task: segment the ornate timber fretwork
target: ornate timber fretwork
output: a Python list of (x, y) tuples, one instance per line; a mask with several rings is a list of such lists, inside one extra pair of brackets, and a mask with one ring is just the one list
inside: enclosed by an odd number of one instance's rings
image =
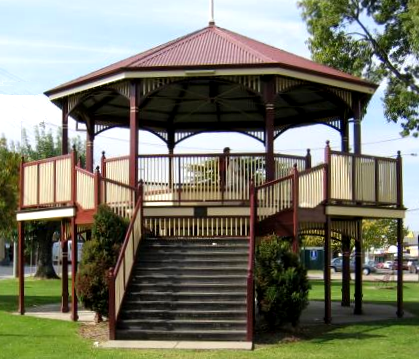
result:
[(67, 106), (67, 110), (69, 114), (70, 114), (79, 103), (81, 99), (85, 94), (87, 92), (82, 92), (68, 96)]
[(324, 123), (325, 123), (330, 127), (338, 131), (341, 131), (342, 127), (342, 121), (334, 116), (335, 117), (330, 117), (322, 119), (321, 119), (317, 122)]
[(331, 87), (327, 87), (327, 90), (332, 93), (339, 97), (341, 99), (351, 108), (352, 106), (352, 93), (349, 91), (337, 88)]
[(128, 99), (129, 99), (129, 91), (130, 85), (129, 81), (120, 81), (106, 86), (106, 87), (114, 90), (120, 94)]
[(95, 127), (94, 132), (95, 136), (109, 129), (119, 127), (116, 125), (111, 125), (113, 126), (105, 125), (96, 124)]
[(244, 131), (245, 134), (263, 143), (265, 142), (265, 133), (262, 131)]
[(185, 78), (177, 77), (169, 77), (165, 78), (147, 78), (142, 80), (140, 90), (140, 95), (141, 97), (145, 97), (156, 90), (171, 83), (184, 79)]
[(303, 85), (309, 83), (303, 80), (293, 79), (285, 77), (277, 76), (275, 86), (276, 84), (276, 93), (279, 93), (284, 92), (291, 88), (299, 85)]
[[(347, 236), (351, 238), (357, 239), (358, 227), (358, 221), (355, 220), (351, 221), (338, 221), (332, 220), (331, 222), (332, 226), (331, 230), (333, 239), (341, 240), (343, 236)], [(312, 222), (303, 222), (299, 224), (299, 235), (309, 235), (324, 236), (324, 223)]]
[(175, 144), (177, 144), (184, 140), (193, 136), (197, 134), (202, 132), (203, 131), (198, 131), (192, 132), (194, 131), (190, 131), (186, 132), (176, 132), (174, 137), (175, 141)]
[(261, 94), (261, 77), (258, 75), (249, 75), (247, 76), (222, 76), (221, 78), (232, 82), (237, 83), (252, 90), (253, 91), (259, 94)]

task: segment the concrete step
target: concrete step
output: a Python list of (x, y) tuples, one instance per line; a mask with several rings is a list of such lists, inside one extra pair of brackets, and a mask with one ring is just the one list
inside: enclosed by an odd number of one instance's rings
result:
[(134, 329), (125, 329), (123, 330), (117, 330), (116, 339), (121, 340), (173, 340), (195, 340), (228, 341), (246, 341), (246, 330), (172, 330), (156, 330), (148, 329), (144, 330)]
[(215, 300), (204, 302), (197, 300), (167, 301), (140, 301), (135, 299), (127, 298), (124, 302), (124, 309), (128, 310), (135, 309), (165, 310), (203, 310), (207, 311), (220, 310), (246, 310), (246, 300)]
[(143, 291), (156, 292), (160, 292), (165, 291), (173, 293), (184, 292), (200, 292), (219, 293), (223, 293), (233, 291), (241, 292), (240, 291), (246, 292), (247, 287), (245, 283), (236, 284), (230, 283), (200, 283), (202, 282), (190, 283), (186, 282), (182, 283), (174, 283), (169, 281), (165, 283), (147, 283), (135, 282), (133, 281), (130, 285), (129, 290), (133, 292)]
[(246, 291), (238, 292), (226, 292), (222, 293), (210, 292), (179, 292), (175, 293), (171, 292), (163, 292), (137, 291), (139, 292), (130, 291), (126, 296), (127, 300), (135, 299), (139, 301), (158, 301), (162, 300), (171, 301), (201, 301), (202, 303), (211, 302), (215, 300), (239, 300), (243, 299), (246, 300)]
[(208, 319), (239, 320), (246, 320), (247, 316), (246, 310), (199, 310), (201, 309), (193, 310), (186, 309), (184, 310), (168, 310), (164, 309), (160, 310), (152, 309), (132, 309), (128, 310), (123, 310), (120, 314), (120, 320), (129, 319), (143, 319), (158, 318), (167, 320), (170, 319)]
[(118, 322), (118, 329), (123, 330), (135, 329), (138, 330), (144, 330), (148, 329), (153, 330), (165, 330), (169, 331), (188, 330), (246, 330), (246, 320), (231, 320), (209, 319), (200, 319), (194, 318), (193, 320), (177, 319), (170, 320), (162, 319), (156, 319), (125, 319)]
[(246, 277), (241, 274), (230, 275), (226, 274), (222, 274), (218, 273), (209, 275), (207, 274), (200, 274), (192, 273), (186, 274), (180, 273), (176, 274), (154, 273), (143, 273), (137, 274), (133, 274), (132, 283), (139, 283), (174, 284), (179, 284), (179, 285), (200, 283), (223, 284), (229, 284), (233, 285), (246, 284)]
[(222, 266), (216, 267), (203, 267), (199, 268), (195, 267), (179, 266), (180, 267), (174, 266), (148, 267), (142, 267), (134, 269), (133, 275), (146, 275), (151, 274), (156, 275), (160, 274), (173, 275), (178, 275), (180, 276), (192, 274), (207, 275), (215, 275), (223, 273), (228, 273), (232, 275), (247, 275), (247, 266), (238, 267)]

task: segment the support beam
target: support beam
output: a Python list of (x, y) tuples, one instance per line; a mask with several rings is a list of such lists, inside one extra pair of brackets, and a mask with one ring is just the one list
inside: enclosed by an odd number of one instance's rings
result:
[(94, 141), (95, 135), (94, 133), (95, 129), (94, 120), (90, 120), (85, 123), (88, 123), (86, 134), (86, 163), (85, 167), (87, 171), (93, 173), (94, 161)]
[(64, 219), (61, 222), (61, 237), (62, 259), (62, 290), (61, 313), (69, 313), (69, 307), (68, 276), (68, 240), (66, 230), (66, 225)]
[(129, 167), (129, 185), (136, 188), (138, 183), (138, 138), (139, 124), (138, 120), (139, 110), (138, 104), (139, 102), (139, 98), (138, 87), (136, 82), (131, 82), (130, 87), (130, 92), (129, 96), (130, 104), (130, 113), (129, 117), (130, 129), (130, 144)]
[(353, 133), (354, 137), (354, 153), (357, 154), (361, 154), (362, 150), (361, 143), (361, 123), (362, 111), (361, 102), (359, 98), (355, 98), (354, 101), (353, 109), (354, 115), (354, 129)]
[(71, 254), (72, 258), (72, 262), (71, 266), (72, 270), (72, 290), (71, 295), (72, 299), (71, 304), (71, 318), (74, 322), (78, 320), (78, 305), (76, 291), (76, 286), (77, 264), (77, 251), (78, 247), (77, 238), (77, 226), (75, 221), (75, 217), (72, 217), (70, 227), (71, 225), (70, 233), (71, 231), (72, 247), (72, 252)]
[(342, 292), (341, 305), (344, 307), (350, 307), (350, 282), (351, 278), (350, 273), (350, 252), (351, 248), (350, 245), (351, 239), (349, 236), (343, 235), (342, 238), (342, 255), (343, 253), (342, 260), (342, 286), (341, 290)]
[(274, 103), (275, 93), (275, 80), (273, 76), (268, 76), (263, 79), (263, 94), (265, 105), (265, 136), (266, 170), (266, 181), (271, 181), (275, 179), (275, 173), (274, 150), (274, 131), (275, 109)]
[(404, 314), (403, 305), (403, 247), (403, 220), (398, 218), (397, 223), (397, 250), (398, 248), (397, 257), (398, 264), (397, 273), (397, 311), (396, 313), (398, 318), (402, 318)]
[(22, 222), (18, 222), (18, 256), (19, 266), (18, 270), (19, 280), (19, 300), (18, 311), (22, 316), (25, 312), (24, 293), (25, 264), (24, 261), (24, 252), (25, 246), (24, 239), (25, 235), (24, 222), (20, 221)]
[(64, 97), (62, 105), (62, 145), (61, 152), (64, 156), (64, 154), (68, 154), (68, 99)]
[(324, 257), (324, 306), (325, 304), (324, 311), (324, 320), (325, 324), (330, 324), (332, 319), (331, 316), (331, 276), (330, 272), (331, 250), (331, 220), (329, 216), (326, 217), (325, 228)]
[(360, 315), (363, 314), (362, 303), (363, 296), (362, 291), (362, 220), (357, 220), (357, 237), (355, 240), (355, 295), (354, 293), (355, 301), (354, 314)]

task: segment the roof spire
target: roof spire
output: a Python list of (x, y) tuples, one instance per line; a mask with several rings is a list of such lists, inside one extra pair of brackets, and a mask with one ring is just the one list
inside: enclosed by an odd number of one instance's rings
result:
[(210, 0), (210, 13), (209, 26), (213, 26), (215, 25), (214, 14), (214, 0)]

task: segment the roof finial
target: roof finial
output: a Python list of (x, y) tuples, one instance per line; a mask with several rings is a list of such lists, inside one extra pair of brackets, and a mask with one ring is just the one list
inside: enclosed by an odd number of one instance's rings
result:
[(209, 26), (213, 26), (215, 25), (214, 14), (214, 0), (210, 0), (210, 13)]

